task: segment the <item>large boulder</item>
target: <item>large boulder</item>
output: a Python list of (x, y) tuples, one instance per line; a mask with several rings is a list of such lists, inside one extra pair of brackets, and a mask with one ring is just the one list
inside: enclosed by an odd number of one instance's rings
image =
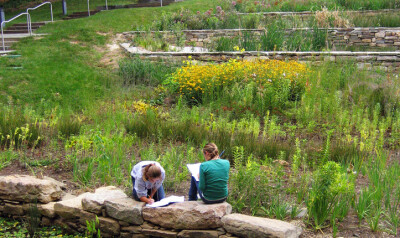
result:
[(191, 230), (208, 229), (217, 228), (222, 226), (221, 218), (226, 215), (231, 213), (232, 209), (231, 205), (225, 202), (216, 204), (207, 205), (202, 202), (192, 201), (187, 202), (177, 203), (164, 207), (151, 208), (149, 207), (144, 207), (142, 212), (144, 220), (165, 228), (180, 229)]
[(131, 198), (118, 198), (116, 199), (107, 199), (105, 202), (105, 206), (107, 215), (120, 221), (124, 221), (129, 223), (132, 224), (139, 225), (143, 224), (144, 221), (142, 215), (142, 209), (145, 204), (144, 202), (138, 202), (136, 201)]
[(257, 217), (249, 216), (241, 214), (231, 214), (223, 217), (222, 220), (224, 229), (228, 232), (241, 237), (248, 237), (252, 238), (263, 237), (293, 238), (296, 238), (300, 236), (302, 232), (301, 228), (293, 225), (289, 223), (283, 221)]
[(60, 200), (62, 195), (62, 191), (61, 189), (62, 183), (56, 181), (52, 179), (39, 179), (35, 177), (27, 175), (11, 175), (7, 176), (0, 176), (0, 199), (3, 199), (16, 201), (27, 202), (31, 203), (36, 201), (40, 203), (47, 203)]
[(116, 187), (112, 186), (107, 186), (109, 187), (102, 187), (95, 190), (95, 193), (91, 193), (86, 196), (82, 199), (82, 206), (85, 211), (91, 212), (99, 215), (104, 207), (105, 203), (104, 205), (105, 200), (110, 200), (122, 198), (128, 198), (128, 197), (123, 191)]

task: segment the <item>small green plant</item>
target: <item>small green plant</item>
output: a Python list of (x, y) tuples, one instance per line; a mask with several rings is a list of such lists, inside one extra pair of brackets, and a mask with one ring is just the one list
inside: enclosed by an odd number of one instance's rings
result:
[(28, 233), (30, 238), (36, 237), (36, 235), (38, 231), (40, 223), (40, 213), (37, 204), (37, 200), (34, 201), (34, 202), (30, 204), (28, 212), (29, 217), (27, 219), (27, 227)]
[(94, 237), (101, 238), (101, 232), (99, 228), (99, 220), (97, 216), (96, 216), (95, 220), (91, 221), (86, 221), (87, 228), (86, 229), (86, 233), (85, 233), (87, 237), (91, 237), (96, 238)]
[(374, 192), (369, 189), (362, 189), (359, 194), (358, 197), (358, 198), (355, 202), (354, 208), (356, 212), (360, 225), (362, 221), (362, 220), (366, 218), (369, 214), (372, 208), (373, 203), (372, 199), (373, 193)]

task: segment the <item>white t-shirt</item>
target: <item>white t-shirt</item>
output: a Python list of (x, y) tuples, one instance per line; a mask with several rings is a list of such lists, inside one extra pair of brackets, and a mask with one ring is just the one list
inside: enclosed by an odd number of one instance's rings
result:
[[(147, 190), (149, 189), (153, 189), (158, 190), (158, 189), (162, 184), (165, 178), (165, 171), (161, 165), (158, 162), (154, 161), (142, 161), (140, 162), (134, 166), (131, 172), (131, 176), (135, 178), (135, 184), (133, 185), (139, 198), (142, 197), (147, 197)], [(154, 164), (159, 167), (160, 167), (161, 171), (161, 181), (156, 181), (153, 185), (151, 182), (143, 180), (143, 168), (150, 164)]]

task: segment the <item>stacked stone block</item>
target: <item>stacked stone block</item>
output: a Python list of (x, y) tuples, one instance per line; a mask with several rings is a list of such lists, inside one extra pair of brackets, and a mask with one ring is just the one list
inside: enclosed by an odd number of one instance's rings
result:
[[(374, 48), (380, 48), (391, 47), (397, 49), (400, 47), (400, 28), (371, 27), (373, 28), (337, 28), (327, 29), (328, 35), (328, 40), (334, 47), (345, 46), (356, 46)], [(222, 30), (185, 30), (186, 39), (185, 44), (188, 45), (194, 45), (198, 47), (209, 47), (221, 37), (232, 38), (238, 37), (244, 34), (249, 34), (254, 35), (255, 39), (265, 33), (268, 34), (267, 30), (263, 29), (224, 29)], [(148, 32), (138, 31), (128, 32), (123, 33), (127, 40), (133, 40), (138, 37), (142, 37), (145, 34), (149, 34)], [(175, 44), (176, 38), (173, 32), (167, 31), (158, 32), (163, 35), (165, 40), (170, 44)], [(286, 29), (286, 35), (288, 36), (295, 31), (314, 31), (310, 28), (297, 28), (295, 29)], [(155, 34), (155, 32), (150, 32), (150, 34)]]

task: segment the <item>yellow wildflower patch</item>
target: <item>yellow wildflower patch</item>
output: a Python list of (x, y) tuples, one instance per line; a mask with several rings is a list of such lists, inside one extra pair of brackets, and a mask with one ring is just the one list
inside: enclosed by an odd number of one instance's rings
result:
[(149, 104), (148, 104), (141, 100), (133, 102), (133, 106), (134, 110), (140, 114), (146, 114), (149, 109), (155, 109), (154, 107)]
[(267, 87), (271, 85), (278, 87), (281, 80), (290, 80), (290, 84), (291, 90), (305, 87), (309, 70), (306, 65), (293, 61), (288, 62), (275, 60), (262, 60), (250, 61), (230, 60), (229, 62), (221, 64), (193, 65), (191, 64), (184, 66), (173, 73), (171, 79), (179, 85), (179, 93), (192, 97), (198, 97), (204, 94), (211, 93), (233, 85), (235, 83), (256, 83), (261, 88)]

